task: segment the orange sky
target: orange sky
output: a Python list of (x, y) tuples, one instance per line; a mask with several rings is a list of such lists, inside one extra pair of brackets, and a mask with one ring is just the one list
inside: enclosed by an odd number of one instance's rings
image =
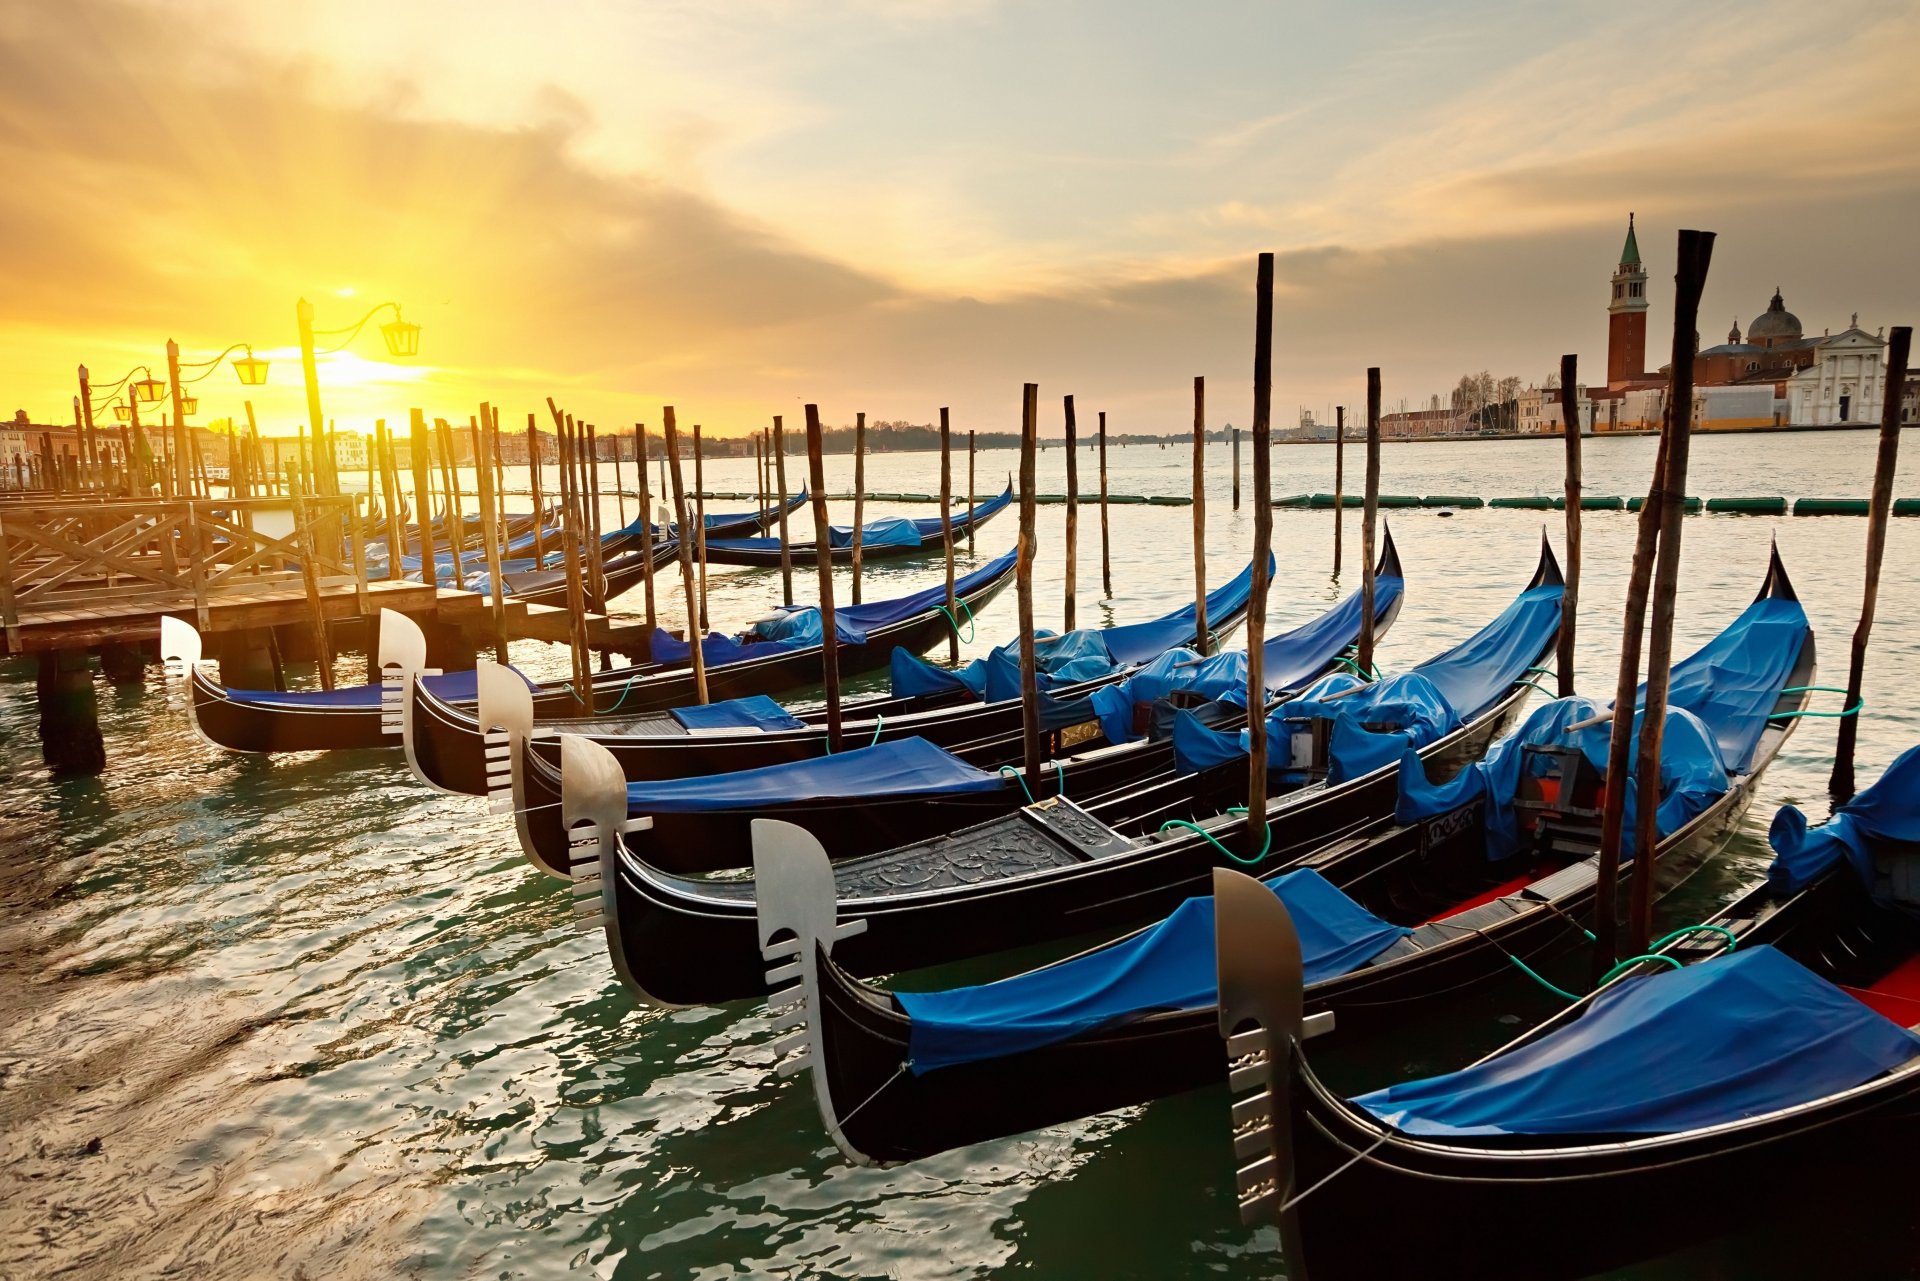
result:
[[(1005, 5), (986, 0), (858, 0), (593, 6), (340, 0), (324, 6), (0, 0), (0, 408), (66, 422), (79, 361), (108, 381), (177, 338), (191, 359), (246, 340), (275, 362), (269, 385), (251, 392), (265, 431), (290, 433), (306, 417), (294, 347), (294, 299), (312, 297), (327, 328), (393, 298), (424, 328), (418, 361), (389, 363), (373, 330), (321, 370), (327, 411), (345, 428), (419, 407), (461, 421), (487, 398), (513, 426), (551, 397), (603, 427), (657, 419), (662, 402), (726, 435), (818, 401), (829, 423), (869, 416), (927, 421), (946, 403), (962, 427), (1010, 426), (1024, 380), (1112, 413), (1116, 430), (1178, 429), (1193, 373), (1208, 374), (1217, 421), (1246, 421), (1253, 254), (1280, 253), (1277, 418), (1357, 397), (1366, 365), (1384, 366), (1388, 401), (1424, 399), (1481, 367), (1537, 380), (1568, 350), (1596, 369), (1603, 355), (1605, 283), (1629, 207), (1638, 210), (1659, 313), (1677, 225), (1721, 232), (1702, 325), (1711, 340), (1760, 311), (1776, 283), (1810, 329), (1912, 322), (1920, 271), (1911, 217), (1920, 204), (1912, 7), (1836, 3), (1810, 31), (1803, 5), (1613, 6), (1572, 19), (1536, 6), (1263, 6)], [(238, 382), (224, 369), (201, 384), (201, 421), (243, 412)]]

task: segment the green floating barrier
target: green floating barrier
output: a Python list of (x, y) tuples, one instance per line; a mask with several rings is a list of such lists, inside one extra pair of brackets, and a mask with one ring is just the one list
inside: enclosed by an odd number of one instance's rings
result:
[(1314, 495), (1302, 493), (1275, 498), (1271, 500), (1271, 506), (1278, 508), (1302, 508), (1310, 506)]
[[(1683, 512), (1687, 514), (1697, 514), (1701, 509), (1703, 504), (1701, 498), (1696, 496), (1689, 496), (1683, 500)], [(1645, 501), (1643, 496), (1634, 496), (1626, 499), (1626, 511), (1637, 512), (1641, 510)]]
[(1144, 504), (1149, 501), (1145, 496), (1130, 494), (1123, 494), (1119, 495), (1110, 495), (1108, 499), (1109, 504), (1128, 504), (1135, 505)]
[(1828, 498), (1802, 497), (1793, 504), (1794, 516), (1849, 515), (1863, 516), (1869, 513), (1869, 500), (1862, 498)]
[(1774, 496), (1770, 497), (1722, 497), (1708, 500), (1705, 507), (1708, 512), (1743, 514), (1786, 515), (1788, 503), (1784, 497)]
[(1191, 506), (1193, 499), (1189, 496), (1149, 496), (1146, 501), (1153, 505), (1180, 506)]
[[(1309, 496), (1309, 506), (1318, 509), (1332, 509), (1335, 504), (1333, 495), (1329, 493), (1316, 493)], [(1343, 508), (1356, 509), (1365, 507), (1363, 497), (1353, 494), (1342, 494), (1342, 504)]]
[(1410, 495), (1379, 495), (1377, 499), (1378, 506), (1384, 508), (1418, 508), (1421, 504), (1421, 500), (1418, 496)]
[(938, 501), (935, 497), (929, 494), (904, 494), (899, 497), (901, 501), (920, 503), (932, 503)]
[(1063, 494), (1039, 494), (1035, 496), (1035, 503), (1046, 505), (1064, 505), (1067, 497)]
[(1555, 500), (1547, 496), (1522, 496), (1489, 499), (1488, 507), (1497, 509), (1554, 510)]
[(1421, 506), (1430, 508), (1451, 507), (1467, 509), (1483, 508), (1486, 504), (1485, 500), (1477, 496), (1455, 495), (1429, 495), (1421, 498)]
[(1920, 516), (1920, 498), (1895, 499), (1892, 508), (1892, 515), (1899, 516)]
[[(1624, 498), (1618, 496), (1581, 496), (1580, 505), (1582, 510), (1603, 510), (1616, 511), (1623, 510), (1625, 506)], [(1564, 511), (1565, 502), (1563, 498), (1556, 502), (1556, 507)]]

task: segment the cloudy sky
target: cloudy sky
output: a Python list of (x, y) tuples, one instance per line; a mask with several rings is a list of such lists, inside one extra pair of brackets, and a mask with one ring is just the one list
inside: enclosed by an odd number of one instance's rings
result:
[[(551, 397), (601, 426), (657, 420), (662, 403), (717, 434), (741, 433), (816, 400), (830, 423), (869, 415), (927, 421), (949, 404), (960, 427), (1012, 426), (1025, 380), (1109, 414), (1117, 431), (1181, 426), (1195, 373), (1209, 376), (1213, 421), (1247, 421), (1254, 254), (1278, 253), (1277, 417), (1358, 398), (1366, 365), (1383, 366), (1387, 401), (1423, 401), (1471, 369), (1540, 379), (1566, 350), (1603, 367), (1606, 283), (1631, 208), (1654, 281), (1650, 349), (1662, 348), (1677, 227), (1721, 232), (1701, 324), (1710, 342), (1763, 309), (1775, 284), (1810, 329), (1912, 322), (1920, 308), (1919, 6), (1903, 3), (1778, 4), (996, 3), (991, 0), (628, 0), (622, 3), (340, 0), (296, 6), (237, 0), (0, 0), (0, 411), (68, 421), (76, 362), (109, 380), (177, 338), (191, 358), (248, 340), (277, 363), (254, 399), (265, 430), (290, 432), (305, 416), (292, 346), (296, 298), (313, 298), (329, 328), (393, 298), (424, 328), (419, 359), (390, 363), (372, 332), (322, 366), (327, 409), (345, 428), (419, 407), (459, 420), (490, 398), (513, 424)], [(242, 412), (238, 382), (224, 368), (203, 383), (202, 419)]]

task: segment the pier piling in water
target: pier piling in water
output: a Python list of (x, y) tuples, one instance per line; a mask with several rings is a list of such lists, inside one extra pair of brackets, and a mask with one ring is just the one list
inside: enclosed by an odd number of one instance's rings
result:
[(940, 493), (943, 551), (945, 574), (945, 600), (949, 625), (948, 647), (950, 664), (957, 665), (959, 638), (955, 580), (954, 542), (951, 515), (952, 488), (949, 407), (940, 408)]
[(1252, 436), (1254, 497), (1255, 501), (1252, 577), (1247, 618), (1249, 764), (1245, 840), (1248, 850), (1265, 850), (1268, 836), (1267, 801), (1268, 740), (1266, 730), (1263, 644), (1268, 591), (1267, 561), (1271, 546), (1272, 516), (1270, 462), (1274, 255), (1265, 251), (1259, 255), (1256, 280), (1256, 335), (1253, 374), (1254, 386)]
[(786, 448), (784, 442), (782, 416), (774, 415), (772, 433), (776, 487), (778, 495), (778, 536), (780, 544), (780, 562), (784, 605), (790, 607), (794, 604), (791, 550), (786, 499), (787, 495), (785, 467)]
[(1345, 499), (1344, 494), (1344, 406), (1336, 406), (1335, 455), (1336, 469), (1335, 473), (1333, 510), (1335, 514), (1333, 548), (1333, 578), (1338, 579), (1342, 568), (1342, 543)]
[(806, 440), (814, 520), (816, 528), (815, 553), (822, 638), (823, 683), (826, 700), (829, 751), (836, 754), (844, 750), (838, 646), (833, 597), (833, 571), (825, 490), (822, 431), (817, 405), (808, 403), (805, 407)]
[(1028, 383), (1023, 386), (1019, 528), (1016, 569), (1023, 731), (1023, 758), (1029, 789), (1038, 785), (1041, 766), (1040, 738), (1041, 734), (1037, 682), (1037, 657), (1034, 631), (1033, 566), (1035, 555), (1035, 458), (1037, 450), (1037, 384)]
[(1206, 611), (1208, 590), (1205, 545), (1204, 447), (1205, 421), (1205, 376), (1196, 376), (1193, 381), (1192, 493), (1192, 550), (1195, 580), (1195, 629), (1196, 647), (1202, 655), (1210, 653), (1208, 620)]
[(1362, 517), (1362, 611), (1357, 652), (1357, 663), (1363, 679), (1371, 679), (1374, 670), (1376, 569), (1375, 562), (1376, 523), (1379, 504), (1380, 434), (1380, 369), (1372, 366), (1367, 372), (1366, 391), (1366, 440), (1365, 483)]
[(688, 637), (690, 644), (690, 659), (695, 685), (697, 703), (704, 704), (709, 701), (703, 650), (704, 630), (699, 616), (698, 589), (689, 533), (689, 510), (684, 488), (674, 406), (665, 406), (663, 412), (664, 464), (670, 473), (675, 522), (679, 527), (678, 554), (688, 617)]
[(1565, 449), (1565, 529), (1566, 551), (1561, 625), (1557, 645), (1557, 694), (1564, 699), (1575, 694), (1576, 633), (1581, 567), (1582, 454), (1576, 394), (1577, 378), (1577, 355), (1562, 355), (1560, 366), (1560, 391)]
[(1064, 411), (1064, 434), (1066, 454), (1066, 487), (1064, 590), (1064, 631), (1072, 632), (1076, 625), (1076, 591), (1078, 516), (1077, 445), (1076, 421), (1073, 395), (1063, 397)]
[(1110, 545), (1106, 411), (1100, 411), (1098, 418), (1099, 431), (1098, 448), (1099, 484), (1099, 500), (1103, 599), (1109, 599), (1113, 597)]

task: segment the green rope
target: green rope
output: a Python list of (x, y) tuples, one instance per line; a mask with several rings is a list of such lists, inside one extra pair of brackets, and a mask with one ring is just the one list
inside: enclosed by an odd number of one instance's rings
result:
[[(1853, 707), (1837, 712), (1828, 712), (1805, 710), (1772, 713), (1766, 718), (1770, 721), (1803, 718), (1830, 718), (1839, 719), (1857, 716), (1865, 707), (1864, 696)], [(1782, 694), (1808, 692), (1834, 692), (1844, 695), (1848, 692), (1845, 688), (1813, 686), (1802, 686), (1783, 689)]]
[(1557, 670), (1539, 666), (1531, 666), (1525, 669), (1526, 674), (1534, 674), (1550, 676), (1557, 676)]
[(1548, 690), (1533, 680), (1520, 680), (1515, 683), (1538, 691), (1550, 698), (1554, 698), (1558, 696), (1553, 692)]
[(1382, 672), (1376, 663), (1370, 674), (1360, 666), (1355, 658), (1345, 654), (1335, 655), (1334, 662), (1341, 664), (1357, 676), (1364, 680), (1379, 681), (1382, 677)]
[(1657, 953), (1645, 953), (1619, 962), (1604, 974), (1597, 985), (1596, 990), (1605, 986), (1624, 971), (1643, 962), (1656, 961), (1664, 962), (1676, 970), (1684, 968), (1681, 962), (1668, 955)]
[(1519, 969), (1548, 991), (1570, 1002), (1577, 1002), (1581, 998), (1560, 988), (1542, 976), (1513, 953), (1500, 949)]
[[(1271, 847), (1271, 823), (1265, 824), (1265, 838), (1258, 854), (1250, 858), (1243, 857), (1235, 853), (1197, 823), (1182, 819), (1170, 819), (1163, 823), (1159, 830), (1163, 832), (1176, 827), (1193, 831), (1202, 837), (1228, 858), (1237, 863), (1247, 866), (1258, 865), (1264, 861)], [(1244, 816), (1247, 812), (1246, 807), (1232, 807), (1225, 812)]]
[(884, 722), (884, 716), (876, 716), (876, 727), (873, 736), (869, 744), (870, 747), (875, 745), (879, 742)]
[[(1606, 986), (1622, 973), (1643, 962), (1662, 962), (1677, 970), (1685, 967), (1678, 959), (1657, 950), (1687, 935), (1704, 931), (1716, 933), (1725, 937), (1728, 952), (1736, 950), (1738, 938), (1730, 928), (1710, 923), (1702, 923), (1682, 927), (1666, 934), (1649, 945), (1655, 950), (1620, 961), (1607, 971), (1596, 985), (1596, 991)], [(1543, 977), (1510, 952), (1500, 949), (1514, 964), (1543, 987), (1570, 1002), (1582, 999), (1565, 991)], [(1583, 929), (1589, 939), (1594, 936)]]
[(956, 603), (968, 619), (968, 633), (961, 636), (959, 626), (953, 615), (943, 604), (935, 607), (946, 616), (953, 631), (962, 644), (972, 644), (977, 634), (974, 618), (965, 598), (957, 598)]
[(1003, 776), (1011, 774), (1019, 784), (1030, 806), (1035, 802), (1022, 771), (1013, 766), (1009, 765), (1002, 765), (998, 772)]
[(1735, 933), (1727, 927), (1709, 923), (1702, 923), (1687, 926), (1674, 930), (1654, 941), (1651, 947), (1657, 950), (1682, 937), (1695, 933), (1704, 931), (1716, 933), (1725, 937), (1727, 953), (1736, 950), (1739, 941)]

